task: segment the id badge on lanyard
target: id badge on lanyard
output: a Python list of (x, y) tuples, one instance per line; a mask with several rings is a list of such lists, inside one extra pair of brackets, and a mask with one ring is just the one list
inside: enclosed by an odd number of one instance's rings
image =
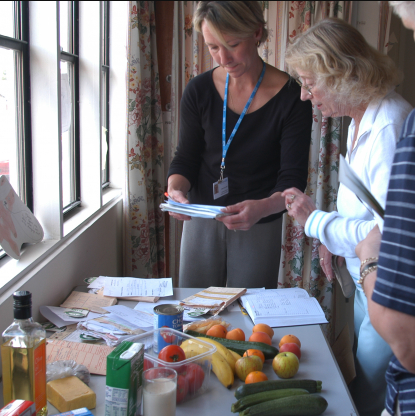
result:
[(254, 89), (251, 94), (230, 136), (226, 143), (226, 120), (227, 102), (229, 82), (229, 74), (227, 74), (225, 86), (223, 109), (222, 132), (222, 159), (220, 171), (220, 177), (218, 181), (213, 184), (213, 197), (215, 200), (229, 193), (228, 178), (224, 178), (223, 174), (225, 169), (225, 160), (228, 149), (245, 115), (248, 110), (255, 95), (261, 83), (265, 73), (266, 65), (263, 61), (263, 68), (260, 76)]

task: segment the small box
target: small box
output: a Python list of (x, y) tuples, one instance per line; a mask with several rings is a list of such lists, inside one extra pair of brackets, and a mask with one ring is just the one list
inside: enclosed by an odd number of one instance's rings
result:
[(141, 410), (142, 390), (142, 377), (144, 362), (144, 345), (137, 342), (122, 341), (107, 357), (107, 369), (106, 380), (105, 403), (105, 416), (116, 416), (120, 415), (131, 416), (137, 416)]
[(85, 407), (77, 409), (75, 409), (70, 411), (57, 414), (53, 415), (54, 416), (93, 416), (92, 412)]
[(36, 416), (36, 410), (35, 403), (30, 401), (22, 400), (13, 400), (1, 409), (0, 410), (0, 416)]
[[(197, 364), (203, 369), (204, 375), (203, 383), (200, 388), (193, 392), (189, 391), (183, 401), (186, 401), (202, 394), (206, 391), (209, 381), (213, 353), (216, 351), (216, 347), (209, 343), (179, 331), (169, 328), (159, 328), (151, 331), (135, 336), (134, 341), (141, 342), (145, 345), (145, 350), (144, 357), (147, 362), (146, 365), (156, 367), (166, 367), (174, 369), (179, 375), (183, 375), (190, 364)], [(158, 347), (154, 339), (161, 336), (170, 345), (176, 345), (180, 346), (185, 341), (190, 340), (200, 345), (203, 352), (198, 355), (179, 362), (167, 362), (158, 358)]]

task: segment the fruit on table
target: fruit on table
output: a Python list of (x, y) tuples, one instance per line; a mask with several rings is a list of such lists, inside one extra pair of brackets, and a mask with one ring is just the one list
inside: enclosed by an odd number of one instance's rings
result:
[(210, 338), (200, 337), (198, 338), (213, 345), (217, 348), (217, 350), (224, 358), (227, 361), (231, 368), (234, 373), (235, 371), (235, 364), (236, 360), (235, 358), (229, 350), (223, 345), (219, 342)]
[(158, 355), (158, 358), (164, 361), (169, 362), (177, 362), (185, 360), (186, 358), (184, 350), (179, 346), (177, 345), (168, 345), (161, 350)]
[(287, 416), (292, 415), (313, 416), (317, 416), (323, 413), (326, 409), (328, 405), (327, 401), (321, 396), (317, 394), (309, 394), (307, 395), (291, 396), (264, 402), (251, 406), (239, 413), (239, 416), (265, 416), (282, 415)]
[(242, 357), (241, 356), (241, 355), (236, 352), (232, 350), (228, 349), (234, 357), (236, 361), (237, 360)]
[(218, 379), (226, 388), (230, 389), (234, 382), (234, 374), (230, 366), (224, 357), (217, 351), (215, 351), (212, 356), (212, 370)]
[(271, 339), (272, 339), (274, 335), (274, 331), (269, 325), (261, 323), (259, 323), (255, 325), (252, 330), (254, 332), (264, 332), (268, 334)]
[(178, 375), (177, 378), (176, 400), (176, 404), (182, 402), (188, 393), (189, 389), (188, 381), (186, 379), (183, 375)]
[(185, 333), (194, 337), (203, 337), (215, 340), (223, 345), (227, 348), (238, 353), (239, 355), (243, 355), (245, 351), (252, 348), (261, 350), (264, 353), (265, 359), (273, 359), (279, 351), (276, 347), (261, 342), (243, 341), (230, 340), (221, 338), (217, 338), (203, 335), (197, 332), (190, 330), (186, 330)]
[(245, 409), (256, 404), (285, 397), (300, 395), (309, 394), (309, 393), (306, 389), (296, 388), (289, 388), (285, 389), (281, 389), (265, 391), (253, 394), (243, 397), (236, 402), (232, 404), (231, 411), (235, 413), (240, 412)]
[(243, 330), (239, 328), (235, 328), (234, 330), (228, 331), (225, 338), (228, 339), (241, 341), (245, 341), (245, 334)]
[(299, 359), (294, 353), (290, 352), (283, 352), (278, 354), (277, 354), (273, 360), (272, 365), (274, 371), (278, 377), (286, 379), (291, 378), (298, 372), (299, 366)]
[(245, 357), (251, 355), (256, 355), (260, 357), (263, 363), (264, 363), (265, 359), (265, 357), (262, 351), (257, 349), (249, 349), (242, 355)]
[(261, 392), (274, 390), (294, 388), (298, 388), (305, 389), (311, 393), (316, 393), (321, 392), (322, 386), (322, 381), (318, 380), (306, 379), (286, 379), (284, 380), (270, 380), (262, 382), (247, 385), (243, 385), (237, 388), (234, 395), (237, 399), (254, 394)]
[(206, 333), (206, 335), (212, 336), (220, 338), (225, 338), (227, 333), (227, 331), (226, 327), (220, 324), (219, 324), (212, 326)]
[(287, 334), (282, 337), (279, 344), (279, 348), (281, 348), (282, 345), (286, 343), (296, 343), (301, 349), (301, 343), (299, 339), (299, 338), (294, 335), (290, 334)]
[(249, 341), (257, 342), (261, 342), (270, 345), (272, 345), (272, 340), (267, 333), (259, 331), (255, 332), (253, 332), (249, 338)]
[(204, 372), (202, 367), (196, 363), (191, 363), (186, 366), (185, 371), (180, 374), (184, 376), (188, 384), (189, 393), (192, 394), (196, 392), (202, 386), (205, 376)]
[(264, 373), (261, 371), (254, 371), (250, 373), (249, 373), (246, 378), (245, 381), (246, 384), (256, 383), (257, 382), (264, 381), (268, 380), (268, 378), (265, 373)]
[(263, 363), (261, 359), (255, 355), (243, 357), (236, 361), (235, 366), (235, 370), (236, 374), (240, 380), (245, 382), (246, 377), (253, 371), (261, 371), (263, 367)]
[(284, 343), (280, 348), (280, 353), (283, 352), (291, 352), (295, 354), (298, 358), (300, 361), (301, 357), (301, 350), (297, 343)]

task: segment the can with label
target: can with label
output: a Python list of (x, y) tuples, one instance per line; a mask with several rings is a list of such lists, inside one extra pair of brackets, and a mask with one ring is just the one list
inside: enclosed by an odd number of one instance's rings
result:
[(156, 306), (153, 311), (154, 315), (154, 329), (156, 330), (154, 333), (154, 348), (155, 352), (158, 352), (166, 346), (174, 343), (173, 336), (165, 331), (157, 331), (157, 329), (162, 328), (171, 328), (181, 332), (183, 331), (183, 313), (184, 309), (182, 306), (175, 304), (162, 304)]

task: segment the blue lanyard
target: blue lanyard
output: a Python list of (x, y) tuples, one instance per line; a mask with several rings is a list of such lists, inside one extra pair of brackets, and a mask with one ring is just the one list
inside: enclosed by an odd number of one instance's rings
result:
[(222, 153), (221, 172), (219, 182), (223, 181), (223, 172), (225, 168), (225, 160), (228, 149), (245, 115), (248, 110), (253, 99), (263, 79), (265, 73), (266, 65), (263, 61), (263, 68), (260, 76), (254, 89), (251, 94), (231, 134), (227, 142), (226, 141), (226, 120), (227, 104), (228, 92), (229, 78), (229, 74), (227, 74), (225, 86), (224, 98), (223, 111), (222, 136)]

